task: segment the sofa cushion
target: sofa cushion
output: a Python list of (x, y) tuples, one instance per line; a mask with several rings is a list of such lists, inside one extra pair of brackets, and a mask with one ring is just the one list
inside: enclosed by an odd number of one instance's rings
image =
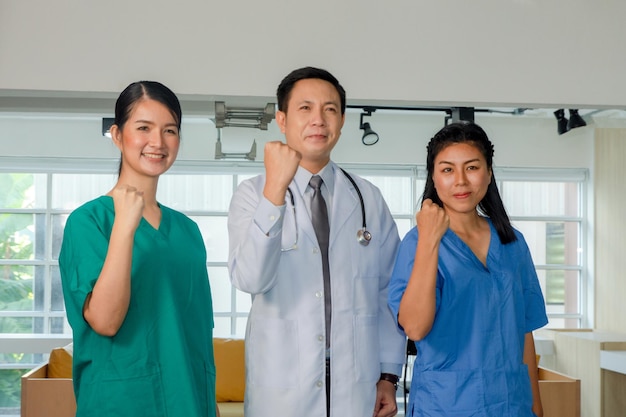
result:
[(62, 348), (56, 348), (52, 350), (49, 357), (47, 375), (48, 378), (72, 378), (72, 344)]
[(213, 340), (216, 371), (216, 402), (244, 402), (245, 380), (245, 371), (244, 340), (231, 338), (214, 338)]

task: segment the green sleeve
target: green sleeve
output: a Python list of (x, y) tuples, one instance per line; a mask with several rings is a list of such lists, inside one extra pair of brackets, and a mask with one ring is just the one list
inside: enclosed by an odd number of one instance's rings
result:
[(86, 297), (92, 290), (101, 271), (108, 248), (108, 240), (110, 236), (110, 231), (102, 230), (101, 224), (97, 220), (94, 214), (83, 209), (72, 213), (69, 217), (65, 227), (62, 246), (59, 258), (59, 264), (64, 294), (65, 303), (68, 319), (72, 325), (83, 320), (82, 310)]

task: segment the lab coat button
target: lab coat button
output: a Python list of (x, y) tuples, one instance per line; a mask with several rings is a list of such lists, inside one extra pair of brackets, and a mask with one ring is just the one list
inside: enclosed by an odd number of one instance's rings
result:
[(321, 381), (317, 381), (316, 385), (319, 389), (320, 388), (323, 386), (323, 382)]
[(273, 215), (272, 215), (268, 218), (272, 221), (274, 221), (276, 217)]
[(321, 298), (322, 297), (322, 293), (323, 292), (319, 291), (315, 293), (315, 295), (317, 298)]
[(323, 341), (324, 339), (325, 338), (321, 335), (318, 335), (317, 339), (319, 340), (317, 341)]
[(312, 252), (315, 254), (319, 253), (319, 249), (318, 248), (314, 248)]

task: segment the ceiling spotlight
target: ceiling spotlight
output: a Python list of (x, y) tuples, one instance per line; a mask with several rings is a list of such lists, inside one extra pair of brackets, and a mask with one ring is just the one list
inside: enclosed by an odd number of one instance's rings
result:
[(586, 126), (586, 122), (584, 120), (579, 114), (577, 109), (569, 109), (569, 121), (565, 116), (564, 109), (557, 109), (554, 113), (558, 123), (557, 128), (558, 134), (561, 135), (567, 132), (572, 129), (580, 127)]
[(567, 125), (568, 130), (569, 130), (580, 127), (586, 126), (586, 122), (583, 119), (579, 114), (577, 109), (570, 109), (569, 112), (570, 117), (568, 122)]
[(465, 121), (474, 122), (475, 118), (475, 109), (472, 107), (451, 107), (451, 118), (452, 122), (458, 122)]
[(557, 130), (559, 135), (561, 135), (565, 133), (569, 130), (568, 125), (568, 121), (565, 117), (564, 113), (564, 109), (559, 109), (554, 112), (554, 114), (557, 120)]
[(378, 142), (379, 138), (378, 134), (374, 131), (372, 129), (369, 123), (363, 123), (363, 116), (369, 116), (377, 109), (368, 108), (364, 108), (360, 116), (360, 129), (364, 130), (362, 138), (362, 144), (369, 146), (376, 144)]

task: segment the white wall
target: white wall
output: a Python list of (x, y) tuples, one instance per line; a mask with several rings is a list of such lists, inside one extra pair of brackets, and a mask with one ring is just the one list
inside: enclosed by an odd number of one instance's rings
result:
[(154, 79), (164, 82), (180, 95), (272, 98), (278, 81), (292, 68), (307, 65), (323, 66), (335, 73), (345, 86), (351, 100), (372, 103), (480, 104), (525, 105), (532, 107), (624, 107), (626, 103), (626, 54), (622, 53), (626, 30), (626, 1), (517, 0), (391, 0), (319, 0), (312, 2), (273, 0), (258, 1), (154, 0), (112, 0), (100, 2), (75, 0), (1, 0), (0, 5), (0, 95), (11, 96), (53, 91), (72, 96), (93, 92), (108, 96), (138, 79)]
[[(556, 119), (545, 117), (508, 116), (477, 114), (476, 121), (484, 127), (495, 146), (495, 165), (501, 167), (580, 167), (593, 169), (593, 126), (579, 128), (560, 136), (556, 133)], [(0, 148), (3, 156), (28, 156), (78, 158), (118, 158), (119, 153), (109, 138), (101, 136), (101, 118), (94, 116), (33, 114), (29, 115), (0, 114)], [(333, 153), (333, 160), (344, 163), (425, 164), (426, 145), (431, 136), (444, 125), (443, 114), (435, 115), (416, 112), (377, 112), (367, 119), (380, 136), (379, 144), (367, 147), (361, 144), (362, 130), (358, 130), (359, 112), (348, 110), (342, 136)], [(178, 160), (192, 160), (213, 161), (217, 131), (208, 117), (184, 117), (182, 132), (182, 144)], [(265, 141), (283, 139), (274, 120), (267, 132), (255, 129), (227, 128), (222, 129), (223, 152), (248, 152), (253, 140), (257, 141), (258, 161), (262, 160)]]

